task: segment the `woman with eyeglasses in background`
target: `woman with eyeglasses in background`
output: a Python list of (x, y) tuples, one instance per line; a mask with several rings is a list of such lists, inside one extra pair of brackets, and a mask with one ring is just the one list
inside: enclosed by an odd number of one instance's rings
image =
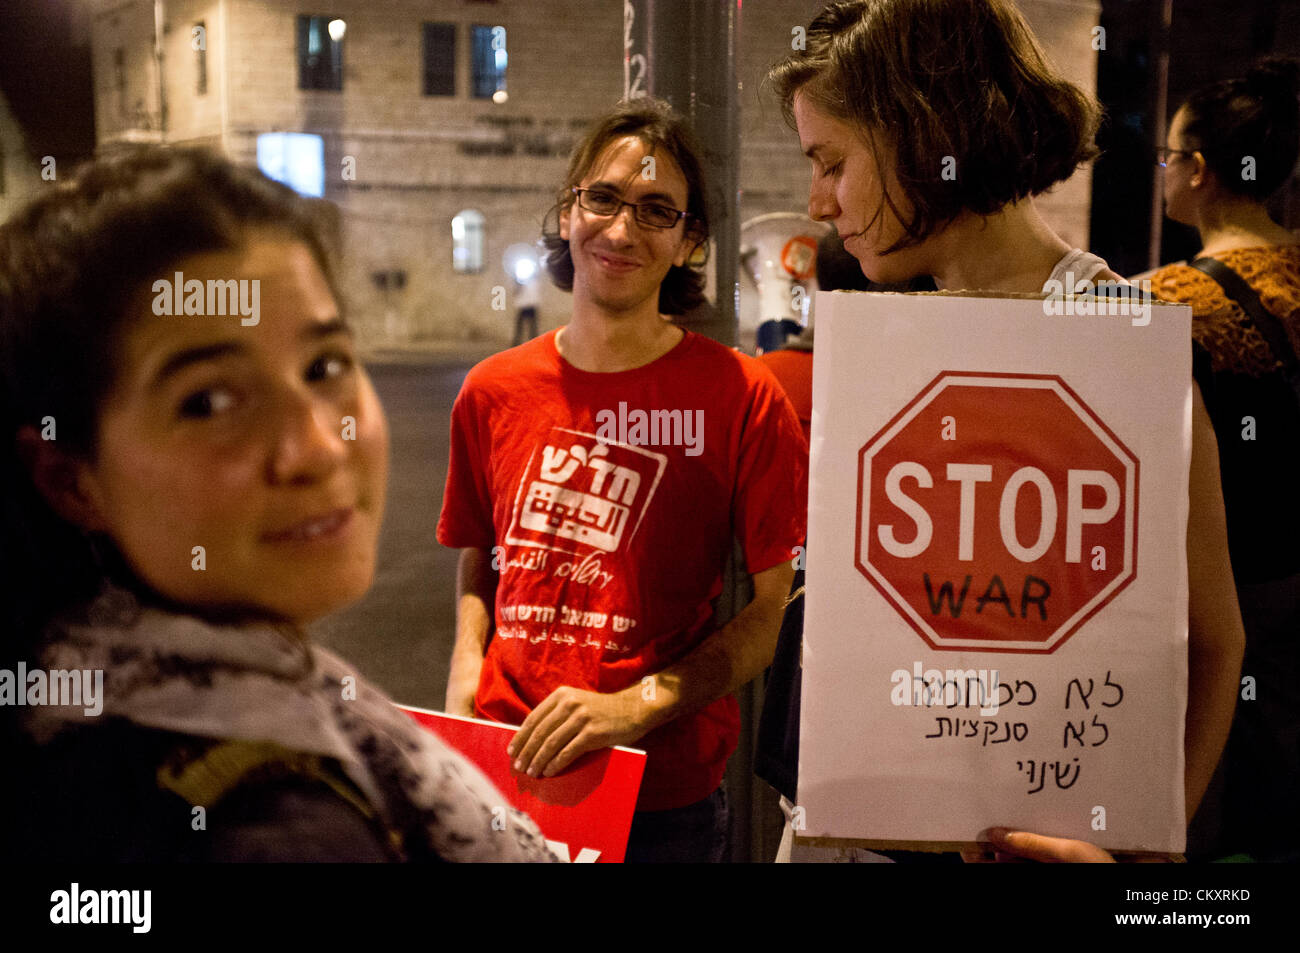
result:
[(1202, 809), (1189, 831), (1189, 855), (1211, 858), (1241, 853), (1263, 860), (1300, 860), (1300, 493), (1300, 374), (1295, 365), (1300, 336), (1300, 247), (1294, 234), (1272, 221), (1266, 205), (1292, 174), (1300, 149), (1300, 64), (1286, 60), (1267, 60), (1240, 77), (1203, 87), (1176, 111), (1158, 158), (1164, 169), (1164, 195), (1168, 217), (1198, 228), (1203, 246), (1194, 262), (1167, 265), (1151, 276), (1153, 292), (1161, 299), (1190, 303), (1193, 308), (1194, 370), (1217, 434), (1231, 557), (1246, 633), (1243, 685), (1228, 746)]

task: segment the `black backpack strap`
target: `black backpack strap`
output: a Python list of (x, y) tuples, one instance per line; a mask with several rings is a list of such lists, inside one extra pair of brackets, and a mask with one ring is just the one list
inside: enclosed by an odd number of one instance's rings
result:
[(1254, 289), (1232, 269), (1220, 261), (1210, 257), (1202, 257), (1191, 262), (1190, 266), (1206, 274), (1220, 285), (1229, 299), (1234, 301), (1245, 311), (1265, 338), (1274, 354), (1283, 363), (1282, 373), (1300, 402), (1300, 367), (1282, 322), (1273, 314), (1265, 308)]

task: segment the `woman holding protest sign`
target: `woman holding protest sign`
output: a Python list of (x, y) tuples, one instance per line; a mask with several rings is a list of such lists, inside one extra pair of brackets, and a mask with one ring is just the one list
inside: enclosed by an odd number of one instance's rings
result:
[(1300, 245), (1293, 234), (1272, 221), (1265, 204), (1290, 176), (1300, 152), (1300, 64), (1269, 59), (1244, 76), (1201, 88), (1175, 113), (1159, 161), (1164, 170), (1165, 211), (1173, 220), (1197, 226), (1204, 246), (1194, 262), (1167, 265), (1150, 277), (1158, 297), (1193, 305), (1194, 368), (1219, 440), (1230, 551), (1246, 630), (1245, 685), (1221, 768), (1191, 832), (1193, 845), (1210, 857), (1245, 852), (1260, 860), (1300, 860), (1300, 544), (1300, 501), (1293, 490), (1300, 471), (1300, 377), (1295, 348), (1300, 339)]
[[(547, 860), (551, 857), (535, 825), (509, 806), (475, 768), (418, 727), (344, 661), (310, 644), (304, 626), (364, 594), (374, 573), (387, 476), (388, 426), (339, 308), (327, 235), (310, 204), (285, 187), (206, 152), (146, 148), (96, 162), (17, 213), (0, 230), (0, 418), (3, 422), (4, 517), (0, 572), (7, 584), (0, 683), (22, 695), (2, 709), (8, 766), (5, 846), (15, 857), (50, 860)], [(215, 288), (238, 288), (253, 321), (210, 306)], [(184, 297), (183, 316), (168, 305)]]
[[(1024, 20), (1006, 0), (857, 0), (828, 4), (807, 28), (806, 44), (772, 69), (769, 76), (813, 166), (808, 214), (833, 223), (868, 278), (894, 283), (930, 274), (941, 289), (1039, 293), (1071, 283), (1068, 292), (1090, 288), (1091, 280), (1123, 282), (1100, 258), (1072, 248), (1049, 227), (1035, 208), (1034, 197), (1069, 177), (1078, 165), (1097, 154), (1093, 142), (1099, 107), (1050, 68)], [(1185, 795), (1189, 816), (1199, 802), (1222, 751), (1234, 706), (1243, 637), (1228, 558), (1214, 432), (1197, 392), (1194, 411), (1190, 514), (1187, 537), (1190, 591), (1189, 702), (1186, 723)], [(998, 842), (1000, 849), (1038, 858), (1082, 859), (1103, 853), (1080, 843), (1011, 837)]]

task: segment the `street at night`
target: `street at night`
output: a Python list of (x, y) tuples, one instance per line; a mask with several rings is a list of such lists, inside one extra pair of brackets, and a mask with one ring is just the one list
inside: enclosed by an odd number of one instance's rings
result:
[[(0, 0), (0, 854), (15, 884), (0, 894), (0, 927), (60, 931), (299, 937), (355, 921), (373, 942), (453, 938), (444, 909), (478, 941), (506, 924), (498, 875), (576, 933), (686, 945), (695, 904), (728, 935), (775, 920), (846, 919), (842, 898), (789, 865), (863, 863), (848, 913), (869, 943), (975, 929), (1055, 938), (1159, 925), (1202, 927), (1229, 944), (1284, 910), (1300, 846), (1300, 0), (210, 0)], [(659, 905), (652, 935), (628, 910), (659, 864), (704, 868), (710, 885)], [(753, 875), (781, 877), (781, 902), (719, 913)], [(626, 864), (572, 879), (532, 867), (465, 875), (463, 864)]]
[(381, 353), (366, 366), (388, 417), (391, 446), (388, 494), (375, 583), (362, 601), (316, 625), (313, 631), (321, 643), (358, 666), (361, 673), (399, 702), (417, 707), (442, 709), (455, 628), (455, 577), (458, 552), (439, 545), (434, 537), (446, 479), (450, 410), (467, 371), (491, 350), (478, 346), (466, 346)]

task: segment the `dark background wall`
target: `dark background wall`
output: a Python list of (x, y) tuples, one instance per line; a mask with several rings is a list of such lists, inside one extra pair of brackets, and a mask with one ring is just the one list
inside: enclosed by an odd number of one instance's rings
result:
[[(1122, 274), (1136, 274), (1150, 268), (1149, 251), (1152, 235), (1151, 202), (1161, 200), (1154, 187), (1154, 147), (1163, 143), (1163, 126), (1157, 122), (1161, 52), (1168, 52), (1167, 103), (1164, 122), (1191, 93), (1203, 85), (1244, 74), (1254, 60), (1270, 54), (1300, 56), (1300, 4), (1292, 0), (1247, 0), (1235, 4), (1221, 0), (1172, 0), (1172, 14), (1167, 32), (1162, 22), (1165, 0), (1103, 0), (1102, 26), (1106, 29), (1106, 50), (1099, 53), (1098, 95), (1108, 114), (1099, 140), (1104, 152), (1094, 168), (1091, 247)], [(1200, 248), (1195, 229), (1163, 219), (1159, 263), (1186, 258)], [(1294, 177), (1276, 198), (1275, 218), (1287, 228), (1300, 227), (1300, 193)]]
[(91, 156), (95, 147), (90, 48), (82, 9), (72, 0), (0, 0), (0, 90), (8, 99), (11, 111), (26, 134), (28, 150), (35, 156), (52, 155), (71, 164)]

